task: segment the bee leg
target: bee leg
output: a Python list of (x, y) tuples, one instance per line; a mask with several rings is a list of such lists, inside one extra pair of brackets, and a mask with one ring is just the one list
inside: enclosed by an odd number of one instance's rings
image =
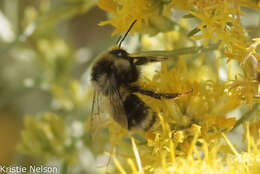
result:
[(158, 99), (162, 99), (163, 98), (168, 99), (172, 99), (178, 97), (179, 95), (188, 94), (192, 92), (194, 90), (192, 89), (189, 91), (182, 93), (159, 93), (149, 90), (139, 88), (141, 87), (135, 86), (130, 86), (129, 89), (133, 92), (137, 92), (142, 94), (145, 95)]
[(141, 57), (130, 57), (133, 58), (135, 60), (134, 63), (136, 65), (142, 65), (146, 64), (150, 62), (158, 62), (162, 61), (167, 60), (167, 58), (153, 57), (139, 56)]

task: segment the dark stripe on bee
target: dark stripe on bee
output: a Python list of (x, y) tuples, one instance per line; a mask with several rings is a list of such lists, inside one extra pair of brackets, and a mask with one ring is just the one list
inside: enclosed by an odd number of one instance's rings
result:
[(139, 97), (134, 94), (129, 94), (124, 101), (124, 107), (128, 122), (128, 129), (131, 130), (131, 128), (140, 128), (144, 130), (147, 130), (152, 127), (155, 122), (155, 114)]

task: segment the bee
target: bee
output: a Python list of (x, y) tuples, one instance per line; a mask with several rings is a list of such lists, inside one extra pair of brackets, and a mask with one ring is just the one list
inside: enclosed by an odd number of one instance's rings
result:
[[(155, 112), (136, 95), (137, 93), (149, 96), (159, 100), (163, 98), (168, 99), (172, 99), (177, 97), (183, 94), (190, 93), (191, 91), (184, 93), (160, 93), (150, 90), (142, 88), (135, 83), (140, 77), (140, 72), (138, 66), (146, 64), (150, 62), (159, 62), (167, 59), (163, 58), (148, 56), (144, 56), (132, 55), (125, 50), (120, 47), (122, 43), (134, 25), (137, 21), (136, 19), (130, 26), (123, 38), (119, 38), (118, 43), (116, 47), (103, 54), (96, 59), (92, 67), (91, 72), (91, 82), (95, 90), (108, 100), (109, 110), (109, 114), (112, 116), (113, 120), (120, 124), (124, 128), (129, 130), (136, 129), (146, 131), (150, 129), (154, 124), (156, 120), (157, 113)], [(93, 101), (94, 106), (95, 101)], [(93, 105), (92, 108), (93, 111)]]

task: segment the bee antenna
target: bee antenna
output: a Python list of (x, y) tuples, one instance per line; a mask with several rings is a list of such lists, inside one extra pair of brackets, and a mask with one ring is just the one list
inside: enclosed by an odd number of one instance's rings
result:
[[(121, 39), (121, 36), (119, 38), (117, 42), (119, 47), (120, 48), (123, 41), (123, 42), (127, 35), (127, 36), (131, 29), (131, 30), (135, 23), (137, 22), (137, 20), (134, 20), (128, 29), (127, 32), (125, 34), (122, 39)], [(120, 39), (121, 39), (121, 40)]]

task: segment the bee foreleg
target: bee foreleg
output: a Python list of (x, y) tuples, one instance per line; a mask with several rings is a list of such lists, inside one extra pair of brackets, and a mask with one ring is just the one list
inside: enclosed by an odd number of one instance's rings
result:
[(134, 63), (136, 65), (142, 65), (146, 64), (150, 62), (158, 62), (162, 61), (167, 60), (167, 58), (157, 57), (143, 56), (139, 56), (137, 57), (130, 57), (133, 58), (135, 60)]

